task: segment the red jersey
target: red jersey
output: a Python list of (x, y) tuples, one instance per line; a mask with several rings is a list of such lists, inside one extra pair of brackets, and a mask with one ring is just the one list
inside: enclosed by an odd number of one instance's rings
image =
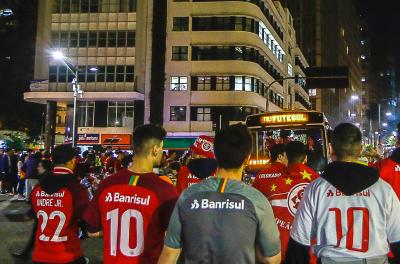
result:
[[(269, 170), (267, 174), (264, 174), (270, 176), (263, 178), (262, 187), (262, 192), (270, 202), (274, 213), (280, 234), (281, 240), (282, 258), (284, 261), (288, 242), (290, 237), (290, 231), (293, 220), (305, 189), (308, 184), (319, 176), (316, 172), (307, 166), (302, 164), (295, 164), (288, 167), (286, 173), (282, 172), (284, 165), (277, 166), (277, 170)], [(257, 185), (253, 187), (258, 189)]]
[(271, 179), (281, 177), (281, 176), (286, 174), (287, 172), (287, 167), (283, 164), (279, 162), (274, 162), (268, 167), (260, 172), (259, 173), (256, 177), (253, 183), (253, 187), (257, 189), (261, 192), (262, 192), (267, 198), (270, 191), (270, 185)]
[(114, 165), (114, 173), (118, 172), (122, 167), (123, 169), (122, 162), (121, 160), (117, 158), (116, 160), (115, 158)]
[(112, 156), (111, 156), (107, 158), (105, 164), (105, 168), (106, 172), (113, 173), (114, 165), (115, 158)]
[(85, 208), (89, 202), (87, 189), (73, 179), (72, 171), (66, 168), (55, 167), (54, 171), (54, 175), (49, 176), (55, 178), (50, 180), (57, 181), (57, 176), (59, 179), (71, 176), (71, 181), (64, 187), (62, 187), (55, 192), (50, 194), (45, 192), (43, 186), (37, 185), (31, 193), (31, 201), (34, 212), (38, 220), (38, 226), (36, 234), (35, 247), (32, 257), (33, 262), (48, 263), (67, 263), (72, 262), (82, 257), (83, 253), (80, 240), (78, 236), (79, 221)]
[(192, 174), (187, 166), (183, 166), (179, 171), (176, 183), (176, 187), (179, 193), (182, 193), (185, 189), (194, 184), (198, 183), (202, 181), (202, 179), (198, 178)]
[(397, 195), (400, 199), (400, 163), (396, 162), (396, 161), (390, 158), (388, 158), (377, 162), (374, 167), (378, 169), (380, 173), (380, 177), (385, 181), (390, 184)]
[(84, 214), (84, 219), (88, 225), (88, 232), (97, 232), (103, 229), (104, 239), (104, 263), (141, 263), (152, 264), (157, 262), (162, 250), (164, 237), (174, 205), (177, 199), (178, 195), (174, 186), (160, 179), (156, 174), (152, 173), (142, 174), (134, 173), (126, 169), (121, 169), (119, 172), (107, 178), (101, 183), (97, 192)]

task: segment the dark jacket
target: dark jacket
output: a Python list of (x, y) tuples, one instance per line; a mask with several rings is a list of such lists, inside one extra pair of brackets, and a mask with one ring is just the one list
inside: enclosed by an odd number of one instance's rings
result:
[(16, 176), (18, 173), (17, 162), (18, 164), (18, 158), (14, 155), (3, 154), (1, 161), (2, 165), (1, 163), (2, 172), (7, 176)]
[(38, 175), (37, 168), (40, 161), (38, 158), (32, 155), (31, 155), (27, 161), (25, 161), (21, 169), (25, 174), (27, 179), (38, 179), (41, 177)]

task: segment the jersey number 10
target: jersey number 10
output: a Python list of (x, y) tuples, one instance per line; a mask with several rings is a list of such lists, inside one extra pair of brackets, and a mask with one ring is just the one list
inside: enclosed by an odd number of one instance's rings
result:
[[(126, 256), (130, 257), (134, 257), (138, 256), (142, 253), (144, 249), (144, 245), (143, 216), (138, 210), (133, 209), (129, 209), (122, 213), (120, 220), (119, 217), (119, 209), (114, 209), (114, 210), (107, 212), (107, 221), (110, 221), (110, 256), (117, 256), (117, 252), (118, 236), (119, 234), (119, 248), (121, 253)], [(130, 235), (136, 233), (136, 248), (129, 248)], [(130, 232), (130, 226), (131, 218), (135, 218), (136, 222), (136, 232)]]
[[(347, 230), (346, 245), (346, 249), (353, 251), (363, 252), (367, 252), (369, 248), (369, 211), (367, 208), (357, 207), (352, 207), (347, 209)], [(356, 212), (362, 213), (362, 227), (361, 248), (354, 248), (354, 226), (355, 225), (354, 220)], [(343, 236), (342, 219), (342, 211), (338, 208), (330, 208), (328, 212), (334, 212), (336, 220), (337, 247), (339, 247), (341, 240)]]

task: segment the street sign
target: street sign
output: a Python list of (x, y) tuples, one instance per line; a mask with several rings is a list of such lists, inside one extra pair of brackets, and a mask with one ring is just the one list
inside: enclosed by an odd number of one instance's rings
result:
[(305, 69), (305, 73), (307, 77), (306, 85), (307, 89), (319, 89), (342, 88), (349, 88), (349, 71), (348, 67), (309, 67)]
[(35, 80), (31, 81), (30, 86), (30, 91), (33, 92), (48, 91), (49, 81), (45, 79), (41, 79), (43, 80)]

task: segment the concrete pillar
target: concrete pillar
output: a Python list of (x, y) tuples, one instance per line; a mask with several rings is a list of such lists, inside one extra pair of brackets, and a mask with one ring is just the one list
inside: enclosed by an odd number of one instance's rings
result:
[(53, 149), (55, 142), (55, 138), (56, 118), (56, 109), (57, 103), (53, 101), (48, 101), (46, 105), (46, 110), (45, 131), (45, 149), (49, 151)]

